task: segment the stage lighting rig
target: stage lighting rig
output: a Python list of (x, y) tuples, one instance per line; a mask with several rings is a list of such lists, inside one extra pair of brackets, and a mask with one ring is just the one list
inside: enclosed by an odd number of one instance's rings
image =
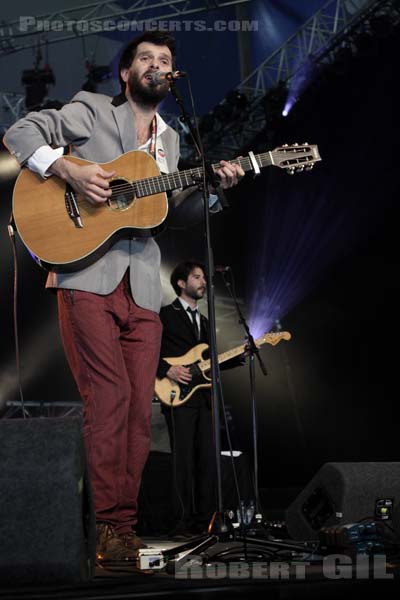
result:
[(83, 85), (81, 89), (87, 91), (92, 92), (96, 92), (98, 84), (102, 83), (112, 77), (112, 73), (111, 68), (107, 65), (97, 65), (93, 63), (89, 63), (86, 65), (88, 71), (87, 78)]
[(55, 78), (52, 70), (48, 65), (43, 68), (37, 68), (24, 70), (22, 73), (22, 77), (21, 81), (25, 88), (25, 103), (27, 110), (38, 110), (40, 109), (44, 99), (47, 95), (49, 85), (55, 85)]
[(240, 124), (249, 105), (248, 99), (246, 95), (238, 90), (231, 90), (226, 94), (225, 98), (208, 113), (202, 117), (199, 125), (201, 134), (210, 138), (222, 133), (227, 126), (236, 123)]

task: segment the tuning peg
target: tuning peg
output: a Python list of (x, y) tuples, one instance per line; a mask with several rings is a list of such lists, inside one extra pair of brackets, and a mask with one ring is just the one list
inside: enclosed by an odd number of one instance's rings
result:
[(314, 165), (312, 164), (307, 166), (306, 165), (305, 170), (310, 171), (312, 170)]
[(308, 146), (309, 145), (308, 142), (304, 142), (303, 144), (304, 146)]
[(294, 167), (290, 167), (286, 169), (287, 173), (290, 175), (294, 175), (295, 171), (295, 168)]
[(287, 147), (290, 145), (286, 144), (282, 144), (282, 147)]

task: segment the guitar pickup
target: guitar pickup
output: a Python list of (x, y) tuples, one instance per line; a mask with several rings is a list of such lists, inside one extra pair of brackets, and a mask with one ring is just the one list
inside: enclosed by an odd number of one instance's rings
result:
[(75, 193), (71, 185), (67, 183), (64, 197), (65, 199), (65, 204), (68, 216), (70, 217), (74, 224), (76, 228), (83, 228), (83, 225), (80, 214), (76, 199)]

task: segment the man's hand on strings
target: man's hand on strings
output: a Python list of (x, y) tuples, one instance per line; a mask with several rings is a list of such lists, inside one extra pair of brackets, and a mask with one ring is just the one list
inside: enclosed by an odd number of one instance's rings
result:
[(174, 381), (179, 383), (186, 384), (190, 383), (192, 376), (188, 367), (183, 366), (179, 365), (175, 365), (170, 367), (166, 374), (168, 378)]
[(115, 171), (107, 171), (97, 164), (91, 164), (82, 166), (67, 160), (61, 157), (50, 166), (49, 171), (53, 173), (71, 185), (73, 189), (82, 195), (93, 205), (97, 205), (102, 204), (110, 198), (112, 192), (109, 186), (109, 180), (115, 175)]

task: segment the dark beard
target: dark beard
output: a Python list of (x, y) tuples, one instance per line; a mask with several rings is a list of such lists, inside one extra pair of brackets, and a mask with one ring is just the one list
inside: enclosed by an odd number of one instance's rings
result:
[(201, 292), (197, 290), (186, 290), (186, 294), (191, 298), (196, 301), (201, 299), (204, 297), (205, 293), (206, 292)]
[(133, 100), (140, 104), (153, 107), (157, 105), (168, 95), (169, 89), (169, 83), (166, 81), (160, 84), (152, 84), (147, 87), (143, 85), (141, 81), (136, 73), (132, 73), (129, 78), (128, 83), (129, 92)]

